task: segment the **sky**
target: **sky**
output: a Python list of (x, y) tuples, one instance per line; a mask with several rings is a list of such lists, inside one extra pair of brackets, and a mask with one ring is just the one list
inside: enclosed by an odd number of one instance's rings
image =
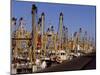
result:
[(31, 1), (33, 2), (20, 1), (12, 0), (12, 8), (11, 12), (12, 12), (11, 16), (14, 17), (18, 18), (17, 19), (18, 21), (20, 17), (23, 17), (25, 21), (26, 25), (25, 26), (28, 31), (31, 31), (32, 23), (32, 16), (31, 12), (32, 4), (35, 4), (36, 5), (38, 10), (37, 13), (38, 14), (37, 17), (38, 19), (43, 11), (45, 14), (45, 32), (49, 26), (50, 28), (50, 25), (53, 25), (55, 30), (55, 33), (58, 29), (59, 23), (59, 18), (60, 12), (62, 12), (64, 16), (63, 17), (64, 20), (63, 21), (64, 26), (68, 27), (69, 33), (69, 34), (73, 34), (74, 32), (79, 31), (79, 28), (82, 28), (83, 31), (87, 31), (89, 36), (94, 38), (95, 39), (96, 32), (95, 28), (96, 30), (95, 26), (96, 28), (96, 6), (84, 5), (63, 4), (51, 3), (37, 2)]

